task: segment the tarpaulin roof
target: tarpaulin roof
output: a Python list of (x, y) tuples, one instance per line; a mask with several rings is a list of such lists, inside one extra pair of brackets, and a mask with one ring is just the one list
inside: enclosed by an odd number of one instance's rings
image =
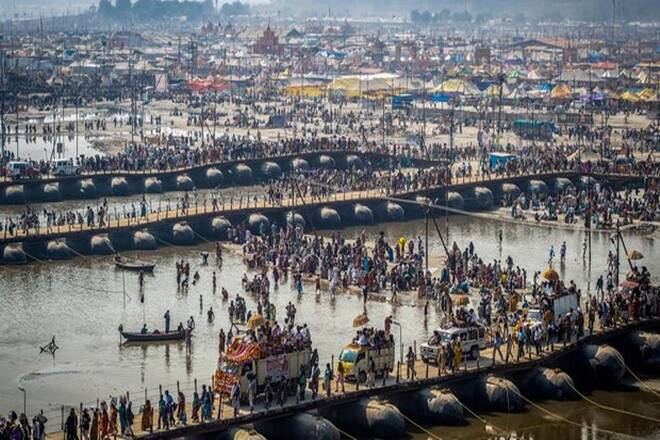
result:
[(292, 86), (288, 86), (284, 89), (286, 94), (293, 96), (318, 97), (324, 96), (324, 86), (308, 85), (310, 86), (294, 85)]
[(352, 75), (339, 77), (334, 79), (330, 86), (333, 90), (342, 91), (348, 96), (359, 96), (363, 94), (374, 93), (379, 93), (390, 94), (401, 91), (419, 89), (423, 87), (423, 82), (417, 79), (405, 79), (394, 74), (382, 73), (367, 75)]
[(443, 82), (434, 88), (431, 92), (440, 93), (462, 94), (469, 95), (475, 95), (479, 93), (478, 89), (475, 85), (468, 81), (461, 79), (450, 79)]
[[(500, 92), (500, 86), (497, 84), (491, 84), (482, 94), (493, 97), (498, 97)], [(502, 91), (502, 96), (506, 97), (510, 94), (510, 90), (508, 88), (506, 84), (503, 84)]]
[(551, 98), (556, 99), (563, 99), (567, 98), (571, 96), (572, 92), (571, 88), (566, 84), (559, 84), (552, 89), (551, 94)]
[(620, 95), (618, 99), (624, 100), (630, 102), (636, 102), (640, 101), (640, 99), (637, 95), (630, 91), (626, 91)]
[(532, 80), (541, 80), (545, 79), (544, 76), (543, 76), (536, 71), (532, 70), (534, 71), (530, 71), (527, 76), (527, 79)]

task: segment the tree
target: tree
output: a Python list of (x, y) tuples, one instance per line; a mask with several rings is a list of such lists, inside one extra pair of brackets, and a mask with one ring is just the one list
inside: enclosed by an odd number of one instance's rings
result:
[(107, 18), (112, 16), (115, 12), (114, 8), (110, 2), (110, 0), (100, 0), (98, 8), (98, 14), (102, 16)]
[(122, 16), (128, 15), (130, 13), (131, 9), (131, 0), (116, 0), (116, 4), (115, 8), (117, 13)]
[(232, 3), (224, 3), (220, 10), (220, 14), (225, 16), (244, 15), (248, 15), (250, 12), (250, 8), (248, 4), (241, 2), (237, 0)]
[(435, 16), (439, 17), (436, 19), (440, 22), (447, 22), (449, 19), (451, 15), (450, 9), (444, 8)]
[(430, 24), (432, 20), (432, 14), (427, 10), (428, 11), (424, 11), (421, 16), (421, 20), (422, 24), (426, 26)]
[(415, 9), (412, 9), (410, 13), (410, 19), (413, 24), (419, 24), (421, 21), (421, 15), (419, 11)]

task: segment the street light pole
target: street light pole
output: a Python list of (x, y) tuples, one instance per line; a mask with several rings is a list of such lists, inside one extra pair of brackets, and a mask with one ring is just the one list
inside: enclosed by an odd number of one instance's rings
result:
[(23, 415), (24, 413), (27, 417), (26, 400), (27, 402), (26, 392), (25, 388), (21, 385), (19, 385), (18, 388), (23, 394)]

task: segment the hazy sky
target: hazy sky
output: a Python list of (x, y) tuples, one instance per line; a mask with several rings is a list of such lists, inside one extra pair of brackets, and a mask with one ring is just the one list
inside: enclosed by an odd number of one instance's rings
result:
[[(27, 14), (39, 15), (41, 13), (50, 15), (54, 14), (57, 15), (67, 11), (74, 12), (86, 9), (90, 6), (98, 4), (99, 0), (0, 0), (0, 16), (5, 17), (9, 17), (17, 13), (20, 15)], [(265, 3), (269, 0), (242, 0), (243, 2), (253, 4)], [(219, 4), (227, 2), (227, 0), (220, 0)], [(115, 0), (110, 0), (114, 4)]]
[[(612, 0), (471, 0), (467, 2), (463, 0), (241, 0), (251, 4), (275, 3), (281, 6), (288, 7), (297, 13), (326, 11), (328, 6), (332, 5), (333, 10), (352, 12), (359, 15), (366, 12), (388, 14), (394, 12), (406, 14), (413, 8), (436, 11), (445, 6), (461, 12), (468, 3), (473, 13), (481, 12), (498, 14), (522, 12), (530, 15), (543, 17), (549, 14), (560, 14), (568, 18), (604, 20), (611, 16)], [(41, 14), (49, 15), (80, 12), (92, 5), (98, 4), (98, 0), (0, 0), (0, 18), (9, 18), (16, 14), (37, 16)], [(660, 0), (617, 0), (617, 16), (650, 21), (660, 20)], [(229, 2), (234, 0), (220, 0), (219, 4)]]

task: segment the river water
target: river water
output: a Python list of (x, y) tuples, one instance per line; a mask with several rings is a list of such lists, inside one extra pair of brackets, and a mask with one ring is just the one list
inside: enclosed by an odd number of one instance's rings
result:
[[(157, 264), (154, 274), (146, 277), (145, 304), (140, 304), (136, 274), (116, 271), (110, 257), (80, 257), (69, 261), (37, 263), (22, 267), (0, 267), (0, 413), (20, 409), (23, 395), (18, 386), (25, 388), (29, 413), (44, 409), (59, 426), (59, 406), (95, 403), (96, 399), (130, 391), (133, 401), (142, 401), (146, 387), (149, 398), (156, 399), (159, 384), (174, 390), (178, 380), (183, 390), (190, 391), (196, 378), (200, 383), (209, 383), (217, 361), (217, 335), (220, 328), (228, 329), (228, 304), (221, 301), (220, 288), (226, 287), (232, 297), (241, 292), (241, 277), (246, 270), (240, 255), (225, 252), (224, 267), (201, 266), (200, 251), (212, 249), (211, 244), (192, 247), (166, 248), (142, 256)], [(512, 255), (516, 264), (527, 269), (529, 280), (533, 271), (546, 267), (549, 244), (554, 244), (557, 250), (564, 239), (568, 247), (567, 262), (559, 268), (562, 277), (584, 287), (606, 269), (606, 253), (613, 248), (606, 234), (593, 234), (591, 276), (582, 258), (583, 232), (507, 224), (469, 217), (453, 216), (449, 218), (449, 238), (464, 247), (472, 239), (478, 253), (488, 260)], [(287, 303), (291, 300), (298, 308), (297, 322), (307, 322), (323, 362), (329, 362), (353, 336), (352, 319), (363, 310), (360, 295), (341, 293), (332, 301), (326, 291), (316, 297), (310, 284), (302, 296), (297, 296), (288, 282), (270, 295), (281, 320)], [(138, 330), (144, 320), (150, 329), (163, 327), (163, 315), (169, 308), (174, 325), (193, 316), (197, 322), (191, 353), (186, 353), (184, 345), (121, 346), (117, 326)], [(660, 428), (657, 424), (601, 411), (582, 402), (550, 403), (543, 405), (573, 420), (643, 437), (659, 438)], [(585, 438), (581, 428), (551, 419), (533, 408), (523, 415), (490, 414), (484, 415), (489, 422), (526, 438)], [(379, 327), (388, 314), (403, 323), (403, 344), (423, 342), (438, 324), (438, 317), (432, 312), (425, 322), (422, 307), (412, 307), (416, 299), (402, 295), (403, 306), (395, 308), (385, 301), (373, 301), (368, 304), (369, 317)], [(617, 407), (635, 408), (644, 414), (660, 417), (659, 399), (642, 392), (597, 392), (594, 397)], [(356, 236), (364, 230), (372, 236), (382, 229), (390, 238), (424, 236), (424, 220), (345, 229), (347, 236)], [(647, 258), (641, 261), (656, 275), (660, 269), (660, 262), (654, 249), (654, 238), (637, 235), (626, 235), (627, 248), (640, 250)], [(470, 425), (462, 428), (431, 428), (443, 438), (487, 438), (491, 436), (476, 419), (470, 419)], [(181, 259), (191, 262), (191, 272), (199, 271), (201, 280), (186, 293), (177, 291), (175, 262)], [(437, 235), (431, 233), (429, 240), (432, 257), (430, 267), (437, 266), (443, 248)], [(47, 344), (54, 335), (60, 348), (54, 356), (39, 354), (39, 346)], [(211, 306), (216, 313), (215, 323), (206, 323), (206, 312)], [(212, 292), (212, 271), (217, 273), (217, 292)], [(256, 310), (255, 299), (247, 296), (248, 309)], [(503, 227), (503, 241), (501, 250), (497, 237)], [(427, 438), (413, 429), (414, 438)], [(439, 225), (444, 232), (444, 218), (439, 218)]]
[[(75, 158), (81, 154), (87, 157), (104, 154), (94, 147), (94, 140), (101, 140), (101, 137), (88, 137), (80, 135), (76, 144), (75, 135), (66, 135), (55, 137), (54, 142), (52, 137), (46, 138), (39, 136), (31, 137), (29, 143), (24, 135), (20, 135), (18, 139), (13, 135), (6, 138), (5, 150), (22, 159), (39, 161), (48, 160), (51, 158)], [(57, 144), (62, 144), (58, 151)]]

